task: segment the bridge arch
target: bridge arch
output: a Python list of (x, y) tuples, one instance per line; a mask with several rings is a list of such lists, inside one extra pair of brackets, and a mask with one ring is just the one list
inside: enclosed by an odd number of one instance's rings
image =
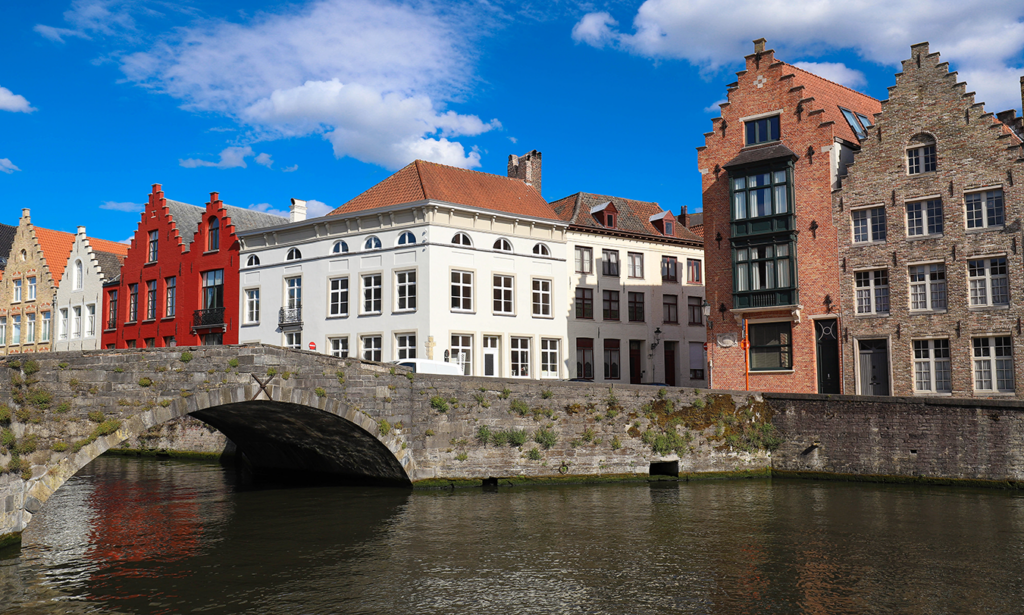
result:
[(390, 429), (383, 433), (380, 424), (362, 411), (318, 391), (287, 385), (236, 384), (217, 387), (175, 400), (165, 407), (156, 406), (126, 417), (115, 432), (97, 438), (80, 449), (46, 466), (34, 466), (32, 478), (26, 482), (22, 505), (23, 515), (17, 531), (22, 531), (50, 497), (69, 479), (94, 459), (127, 439), (143, 435), (151, 428), (188, 414), (217, 428), (235, 443), (250, 465), (257, 470), (306, 474), (332, 475), (343, 479), (371, 481), (381, 484), (411, 487), (412, 458), (402, 437)]

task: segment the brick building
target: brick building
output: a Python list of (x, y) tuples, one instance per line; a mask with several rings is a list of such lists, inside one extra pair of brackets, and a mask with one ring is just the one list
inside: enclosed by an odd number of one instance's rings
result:
[(713, 306), (709, 326), (715, 343), (709, 351), (715, 388), (774, 391), (839, 393), (841, 388), (839, 338), (840, 277), (836, 231), (832, 219), (832, 188), (863, 137), (863, 123), (881, 110), (879, 101), (777, 60), (760, 38), (736, 82), (728, 86), (728, 97), (698, 153), (698, 167), (703, 177), (703, 231), (707, 269), (707, 300)]
[(1021, 216), (1024, 211), (1024, 150), (1021, 146), (1021, 121), (1012, 110), (995, 116), (984, 108), (925, 42), (913, 46), (878, 116), (832, 200), (839, 236), (842, 295), (844, 376), (847, 393), (886, 395), (950, 395), (968, 397), (1012, 395), (1020, 391), (1024, 370), (1021, 319), (1024, 314), (1024, 278), (1021, 274)]
[(213, 345), (238, 343), (239, 313), (239, 244), (235, 232), (283, 224), (287, 219), (250, 210), (224, 205), (215, 191), (204, 208), (166, 199), (160, 185), (155, 183), (116, 283), (104, 286), (104, 327), (102, 342), (105, 348), (157, 347), (183, 345)]

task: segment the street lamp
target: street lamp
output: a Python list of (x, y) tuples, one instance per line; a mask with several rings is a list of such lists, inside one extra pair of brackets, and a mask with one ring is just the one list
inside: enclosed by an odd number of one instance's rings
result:
[(710, 318), (711, 308), (710, 304), (705, 299), (703, 299), (702, 308), (703, 315), (707, 323), (709, 328), (713, 329), (713, 322)]
[(662, 333), (659, 326), (654, 333), (654, 342), (650, 345), (652, 352), (660, 343), (660, 337)]
[[(704, 345), (705, 353), (709, 347), (711, 350), (711, 355), (705, 357), (708, 361), (708, 377), (707, 381), (709, 389), (713, 387), (712, 379), (713, 359), (713, 346), (714, 342), (710, 339), (710, 335), (706, 337), (706, 341)], [(705, 298), (701, 306), (709, 331), (713, 331), (714, 324), (712, 319), (710, 318), (711, 310), (711, 306)]]

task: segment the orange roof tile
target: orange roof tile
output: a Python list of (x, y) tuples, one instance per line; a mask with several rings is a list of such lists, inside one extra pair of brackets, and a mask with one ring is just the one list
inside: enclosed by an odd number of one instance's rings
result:
[(813, 97), (812, 109), (823, 109), (824, 121), (833, 121), (835, 135), (854, 144), (860, 141), (840, 111), (839, 106), (868, 117), (874, 123), (874, 114), (881, 112), (881, 102), (874, 98), (828, 80), (787, 63), (786, 67), (794, 72), (794, 86), (805, 86), (804, 98)]
[(537, 190), (518, 179), (458, 168), (420, 160), (416, 160), (384, 180), (330, 213), (329, 215), (345, 214), (428, 199), (497, 211), (513, 215), (555, 220), (559, 218)]
[(115, 254), (123, 259), (127, 256), (129, 245), (118, 242), (90, 237), (87, 237), (90, 245), (93, 250)]
[(699, 225), (696, 225), (688, 227), (691, 232), (698, 236), (702, 239), (704, 239), (704, 225), (703, 224)]
[(75, 238), (75, 234), (37, 227), (34, 228), (36, 238), (53, 279), (55, 285), (59, 284), (66, 266)]

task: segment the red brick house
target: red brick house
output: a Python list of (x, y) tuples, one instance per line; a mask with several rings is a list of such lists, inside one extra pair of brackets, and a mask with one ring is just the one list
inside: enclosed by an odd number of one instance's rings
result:
[(697, 155), (703, 193), (703, 232), (707, 270), (707, 299), (711, 306), (709, 359), (716, 388), (817, 393), (842, 392), (839, 329), (840, 277), (836, 231), (832, 216), (831, 194), (839, 176), (864, 138), (864, 128), (881, 109), (879, 101), (777, 60), (760, 38), (735, 83), (728, 85), (728, 97)]
[(239, 272), (237, 231), (283, 224), (286, 219), (254, 211), (225, 205), (215, 191), (204, 208), (166, 199), (160, 185), (155, 183), (118, 278), (105, 286), (103, 348), (118, 348), (232, 344), (238, 342), (239, 298)]

